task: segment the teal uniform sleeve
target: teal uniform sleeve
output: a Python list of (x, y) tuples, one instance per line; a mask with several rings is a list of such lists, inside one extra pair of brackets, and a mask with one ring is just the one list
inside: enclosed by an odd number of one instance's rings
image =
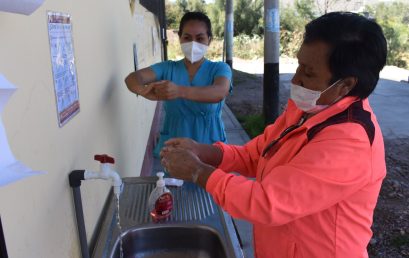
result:
[(164, 61), (166, 62), (162, 62), (151, 65), (150, 67), (153, 71), (154, 72), (156, 77), (156, 81), (163, 80), (165, 72), (168, 66), (169, 61)]
[(232, 77), (232, 72), (230, 66), (226, 63), (222, 62), (218, 62), (218, 65), (215, 73), (214, 78), (221, 77), (226, 77), (230, 82), (230, 86), (229, 93), (231, 93), (233, 88)]

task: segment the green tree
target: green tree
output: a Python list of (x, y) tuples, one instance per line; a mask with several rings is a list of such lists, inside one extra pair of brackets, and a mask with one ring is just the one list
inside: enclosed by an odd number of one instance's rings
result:
[(166, 24), (168, 29), (178, 30), (180, 20), (183, 14), (183, 12), (180, 8), (176, 3), (173, 3), (168, 0), (166, 0), (165, 4), (166, 18)]
[(211, 21), (213, 33), (215, 37), (223, 37), (224, 33), (225, 19), (225, 0), (216, 0), (214, 3), (208, 4), (207, 12)]
[(188, 1), (186, 0), (176, 0), (176, 4), (178, 7), (180, 11), (181, 9), (182, 13), (186, 13), (187, 11), (188, 5)]
[(205, 3), (204, 0), (189, 0), (187, 4), (186, 10), (187, 9), (189, 11), (198, 11), (206, 13)]
[(234, 31), (235, 35), (244, 34), (248, 35), (259, 34), (263, 33), (262, 27), (259, 23), (261, 17), (263, 17), (263, 8), (264, 2), (260, 0), (236, 0), (234, 8)]
[(179, 28), (179, 24), (182, 17), (186, 12), (191, 11), (200, 11), (206, 13), (206, 4), (204, 0), (177, 0), (174, 2), (169, 1), (171, 0), (166, 0), (165, 3), (165, 7), (167, 22), (167, 28), (176, 30)]
[(282, 55), (294, 58), (302, 42), (303, 38), (304, 28), (307, 23), (311, 20), (315, 18), (315, 6), (313, 0), (296, 0), (293, 7), (289, 5), (282, 8), (280, 14), (280, 51)]
[(409, 68), (409, 4), (402, 2), (394, 2), (390, 3), (382, 3), (372, 6), (366, 6), (366, 12), (378, 22), (382, 28), (388, 44), (388, 49), (387, 64), (407, 68)]
[(307, 20), (311, 20), (315, 18), (316, 17), (314, 9), (314, 0), (296, 0), (295, 5), (297, 12), (301, 17)]

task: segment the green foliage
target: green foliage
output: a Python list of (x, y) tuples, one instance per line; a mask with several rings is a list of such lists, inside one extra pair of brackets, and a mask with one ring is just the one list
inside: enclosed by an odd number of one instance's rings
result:
[(249, 116), (244, 116), (238, 117), (238, 121), (240, 122), (250, 138), (253, 138), (259, 135), (264, 132), (265, 126), (265, 120), (263, 116), (264, 115), (247, 115)]
[(264, 38), (258, 35), (250, 36), (243, 34), (239, 34), (241, 35), (235, 36), (233, 41), (234, 49), (234, 56), (237, 57), (244, 59), (255, 59), (260, 58), (264, 56)]
[(297, 0), (295, 3), (296, 9), (299, 15), (305, 19), (310, 20), (314, 19), (316, 17), (314, 9), (314, 0)]
[(173, 3), (168, 0), (166, 0), (165, 4), (166, 14), (166, 24), (168, 29), (178, 30), (180, 21), (184, 13), (184, 12), (180, 5), (178, 5), (175, 3)]
[(388, 44), (388, 49), (387, 64), (396, 66), (409, 68), (409, 3), (399, 2), (393, 2), (391, 3), (382, 3), (372, 6), (366, 6), (366, 10), (372, 18), (373, 16), (381, 26)]
[(208, 5), (207, 12), (212, 24), (213, 35), (216, 37), (223, 37), (224, 33), (225, 13), (225, 0), (216, 0), (215, 3), (209, 4)]
[[(250, 35), (256, 34), (259, 35), (263, 34), (263, 0), (235, 0), (234, 3), (234, 34), (237, 35), (243, 34)], [(212, 23), (213, 29), (213, 34), (217, 37), (223, 37), (224, 33), (225, 11), (225, 0), (217, 0), (212, 4), (208, 4), (207, 12)]]
[(187, 6), (186, 10), (189, 11), (198, 11), (206, 13), (205, 2), (204, 0), (189, 0)]
[[(383, 3), (365, 7), (365, 12), (376, 19), (383, 29), (386, 38), (388, 43), (388, 51), (387, 64), (401, 67), (409, 69), (409, 2), (400, 1)], [(264, 41), (262, 37), (263, 31), (263, 0), (234, 0), (234, 31), (235, 35), (234, 44), (234, 56), (246, 59), (250, 59), (263, 57)], [(295, 0), (294, 6), (282, 6), (280, 10), (280, 51), (283, 56), (291, 57), (295, 57), (303, 39), (304, 28), (306, 24), (317, 16), (320, 11), (317, 5), (317, 0)], [(212, 23), (214, 38), (211, 48), (209, 49), (208, 58), (220, 59), (223, 49), (223, 44), (221, 39), (224, 35), (225, 9), (225, 4), (226, 0), (215, 0), (214, 3), (206, 4), (204, 0), (177, 0), (173, 2), (166, 0), (166, 5), (167, 25), (169, 29), (178, 30), (180, 19), (184, 13), (190, 10), (198, 10), (207, 13)], [(323, 0), (325, 8), (331, 9), (331, 5), (341, 0)], [(168, 47), (174, 49), (175, 57), (180, 54), (180, 47), (178, 41), (172, 46)]]
[(264, 2), (260, 0), (236, 0), (234, 3), (234, 34), (237, 35), (241, 34), (252, 35), (256, 34), (257, 35), (261, 35), (263, 32), (263, 23), (260, 24), (260, 20), (263, 16), (263, 6)]
[(314, 13), (314, 0), (297, 0), (295, 3), (295, 7), (287, 6), (282, 8), (280, 14), (280, 51), (283, 56), (291, 57), (295, 57), (301, 44), (303, 39), (304, 29), (305, 25), (311, 20), (315, 18)]
[(191, 11), (200, 11), (206, 13), (206, 5), (204, 0), (176, 0), (176, 2), (172, 3), (171, 1), (167, 0), (165, 1), (165, 5), (167, 24), (167, 28), (169, 29), (178, 30), (179, 28), (179, 24), (182, 17), (186, 12)]

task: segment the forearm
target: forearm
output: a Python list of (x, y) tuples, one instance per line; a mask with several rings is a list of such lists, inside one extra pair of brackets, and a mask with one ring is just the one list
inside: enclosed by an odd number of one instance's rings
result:
[(142, 76), (140, 76), (137, 72), (133, 72), (126, 77), (125, 82), (129, 90), (134, 93), (138, 93), (138, 87), (144, 87), (144, 82)]
[(198, 147), (198, 156), (200, 160), (204, 163), (214, 167), (217, 167), (221, 162), (223, 158), (223, 153), (220, 148), (217, 147), (212, 145), (206, 144), (199, 144)]
[(207, 165), (202, 168), (198, 172), (197, 178), (195, 183), (196, 183), (202, 187), (202, 188), (206, 189), (206, 185), (209, 178), (215, 169), (214, 167)]
[(224, 99), (224, 98), (227, 94), (227, 92), (225, 88), (214, 86), (216, 85), (208, 85), (210, 86), (199, 87), (195, 87), (179, 86), (180, 88), (180, 97), (186, 99), (199, 102), (211, 103), (215, 103), (219, 102)]

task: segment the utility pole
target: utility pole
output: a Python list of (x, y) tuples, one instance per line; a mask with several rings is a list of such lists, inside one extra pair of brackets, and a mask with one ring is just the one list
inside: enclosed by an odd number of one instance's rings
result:
[(226, 62), (232, 69), (233, 65), (233, 39), (234, 27), (233, 23), (234, 19), (233, 10), (233, 0), (226, 0), (225, 15), (225, 31), (224, 36), (226, 52)]
[(278, 116), (279, 108), (279, 55), (280, 57), (279, 45), (280, 41), (279, 4), (279, 0), (264, 0), (264, 64), (263, 87), (263, 111), (266, 125), (273, 123)]

